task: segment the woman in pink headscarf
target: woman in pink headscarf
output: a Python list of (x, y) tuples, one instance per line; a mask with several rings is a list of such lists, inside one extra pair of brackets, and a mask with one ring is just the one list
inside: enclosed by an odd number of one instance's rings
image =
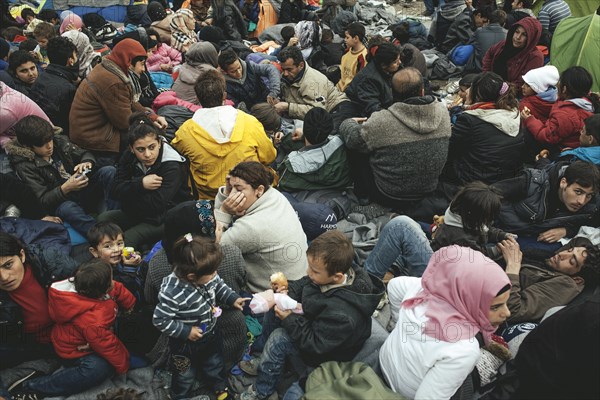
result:
[(479, 252), (466, 247), (450, 246), (441, 249), (433, 254), (422, 278), (400, 277), (392, 279), (387, 286), (393, 322), (397, 323), (380, 350), (380, 363), (385, 379), (394, 391), (409, 399), (449, 399), (456, 393), (475, 366), (480, 356), (478, 336), (486, 344), (490, 343), (493, 332), (511, 315), (506, 304), (510, 294), (510, 281), (500, 266)]
[(70, 12), (72, 13), (67, 14), (64, 19), (63, 19), (59, 29), (61, 36), (64, 32), (72, 30), (81, 31), (83, 24), (82, 20), (76, 13)]

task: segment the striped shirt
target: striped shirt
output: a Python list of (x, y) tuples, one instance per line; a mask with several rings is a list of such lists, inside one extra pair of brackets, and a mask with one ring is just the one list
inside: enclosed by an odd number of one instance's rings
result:
[(543, 5), (539, 12), (538, 17), (543, 29), (546, 29), (550, 31), (550, 33), (554, 33), (555, 30), (560, 21), (565, 18), (571, 16), (571, 11), (569, 5), (563, 0), (546, 0)]
[(172, 337), (180, 339), (187, 340), (192, 327), (205, 325), (202, 330), (209, 333), (216, 325), (216, 319), (213, 314), (213, 308), (217, 303), (231, 306), (239, 296), (225, 284), (223, 280), (217, 275), (205, 285), (196, 286), (191, 283), (178, 278), (176, 274), (172, 273), (163, 279), (158, 298), (159, 302), (155, 309), (153, 316), (153, 324), (161, 331)]

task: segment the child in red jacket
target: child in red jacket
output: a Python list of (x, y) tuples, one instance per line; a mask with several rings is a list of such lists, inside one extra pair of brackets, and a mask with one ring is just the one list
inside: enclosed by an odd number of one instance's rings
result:
[(520, 102), (519, 107), (520, 112), (526, 107), (531, 111), (531, 115), (539, 119), (542, 123), (546, 123), (553, 105), (557, 99), (558, 92), (556, 86), (560, 77), (558, 69), (555, 66), (548, 65), (531, 70), (523, 76), (524, 83), (522, 87), (523, 98)]
[(534, 139), (545, 148), (549, 149), (552, 155), (567, 148), (576, 148), (580, 146), (579, 135), (584, 125), (583, 121), (594, 113), (600, 112), (600, 100), (597, 94), (589, 92), (593, 82), (591, 74), (584, 68), (579, 66), (569, 68), (562, 73), (558, 85), (558, 101), (553, 105), (546, 123), (533, 116), (530, 109), (524, 107), (521, 113), (522, 123)]
[(120, 283), (112, 280), (112, 267), (98, 258), (81, 265), (72, 278), (54, 283), (49, 289), (48, 300), (50, 317), (55, 321), (51, 336), (55, 351), (63, 360), (66, 367), (51, 375), (28, 380), (23, 383), (24, 391), (45, 396), (68, 396), (82, 392), (101, 383), (114, 373), (123, 374), (129, 369), (129, 354), (123, 343), (118, 339), (113, 330), (113, 326), (119, 307), (131, 311), (135, 304), (135, 297)]

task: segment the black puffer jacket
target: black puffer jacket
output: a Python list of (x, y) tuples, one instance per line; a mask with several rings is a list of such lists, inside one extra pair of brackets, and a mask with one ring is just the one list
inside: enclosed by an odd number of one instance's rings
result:
[(299, 280), (289, 283), (289, 296), (302, 303), (304, 315), (292, 314), (282, 321), (282, 325), (298, 348), (304, 361), (311, 366), (316, 366), (325, 361), (350, 361), (360, 351), (365, 341), (371, 336), (371, 317), (385, 290), (382, 282), (369, 274), (362, 268), (355, 266), (351, 269), (354, 273), (354, 279), (349, 286), (333, 286), (324, 291), (325, 287), (314, 284), (307, 276)]
[(492, 109), (490, 110), (478, 109), (465, 112), (459, 116), (452, 130), (447, 161), (441, 176), (442, 181), (457, 185), (461, 185), (478, 180), (490, 184), (516, 176), (522, 170), (522, 152), (524, 147), (523, 136), (519, 131), (519, 118), (517, 110), (512, 111)]
[[(145, 172), (134, 154), (129, 151), (124, 152), (117, 167), (116, 177), (111, 192), (112, 198), (121, 202), (121, 208), (127, 215), (136, 219), (140, 222), (145, 222), (155, 225), (159, 225), (163, 222), (166, 211), (183, 200), (190, 200), (186, 185), (187, 185), (185, 159), (168, 144), (163, 142), (156, 162)], [(143, 177), (154, 174), (163, 178), (161, 188), (154, 190), (146, 190), (143, 186)]]
[(73, 69), (55, 64), (50, 63), (47, 67), (44, 73), (40, 75), (31, 88), (29, 97), (38, 104), (50, 119), (54, 125), (63, 128), (63, 132), (68, 136), (69, 122), (69, 113), (77, 88), (74, 83), (78, 78), (78, 68)]
[[(52, 214), (61, 203), (69, 199), (69, 195), (65, 195), (60, 187), (65, 181), (56, 168), (49, 162), (36, 155), (32, 150), (22, 145), (16, 139), (8, 144), (6, 148), (13, 168), (22, 181), (29, 185), (39, 199), (42, 206), (47, 213)], [(72, 174), (76, 165), (85, 162), (95, 163), (95, 157), (89, 152), (70, 142), (64, 134), (56, 134), (53, 139), (54, 143), (54, 151), (53, 158), (62, 162), (66, 172)]]
[[(26, 268), (31, 268), (36, 279), (46, 290), (52, 283), (72, 276), (79, 264), (59, 249), (54, 247), (44, 247), (36, 245), (30, 245), (26, 251)], [(22, 311), (19, 305), (12, 301), (8, 293), (4, 290), (0, 290), (0, 343), (5, 344), (16, 344), (28, 339), (23, 333), (23, 328), (24, 324)]]
[(392, 76), (384, 72), (372, 61), (367, 64), (353, 79), (349, 86), (346, 89), (345, 93), (352, 102), (357, 113), (358, 111), (362, 117), (370, 117), (372, 113), (382, 109), (386, 109), (393, 104), (392, 80)]

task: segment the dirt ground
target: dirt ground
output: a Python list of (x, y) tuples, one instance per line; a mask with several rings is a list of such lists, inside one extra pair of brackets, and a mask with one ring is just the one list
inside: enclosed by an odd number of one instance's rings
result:
[[(425, 9), (425, 7), (422, 1), (406, 1), (400, 0), (399, 2), (393, 5), (396, 10), (399, 16), (420, 16)], [(423, 17), (423, 20), (427, 21), (428, 19), (430, 22), (430, 18), (426, 17)]]

